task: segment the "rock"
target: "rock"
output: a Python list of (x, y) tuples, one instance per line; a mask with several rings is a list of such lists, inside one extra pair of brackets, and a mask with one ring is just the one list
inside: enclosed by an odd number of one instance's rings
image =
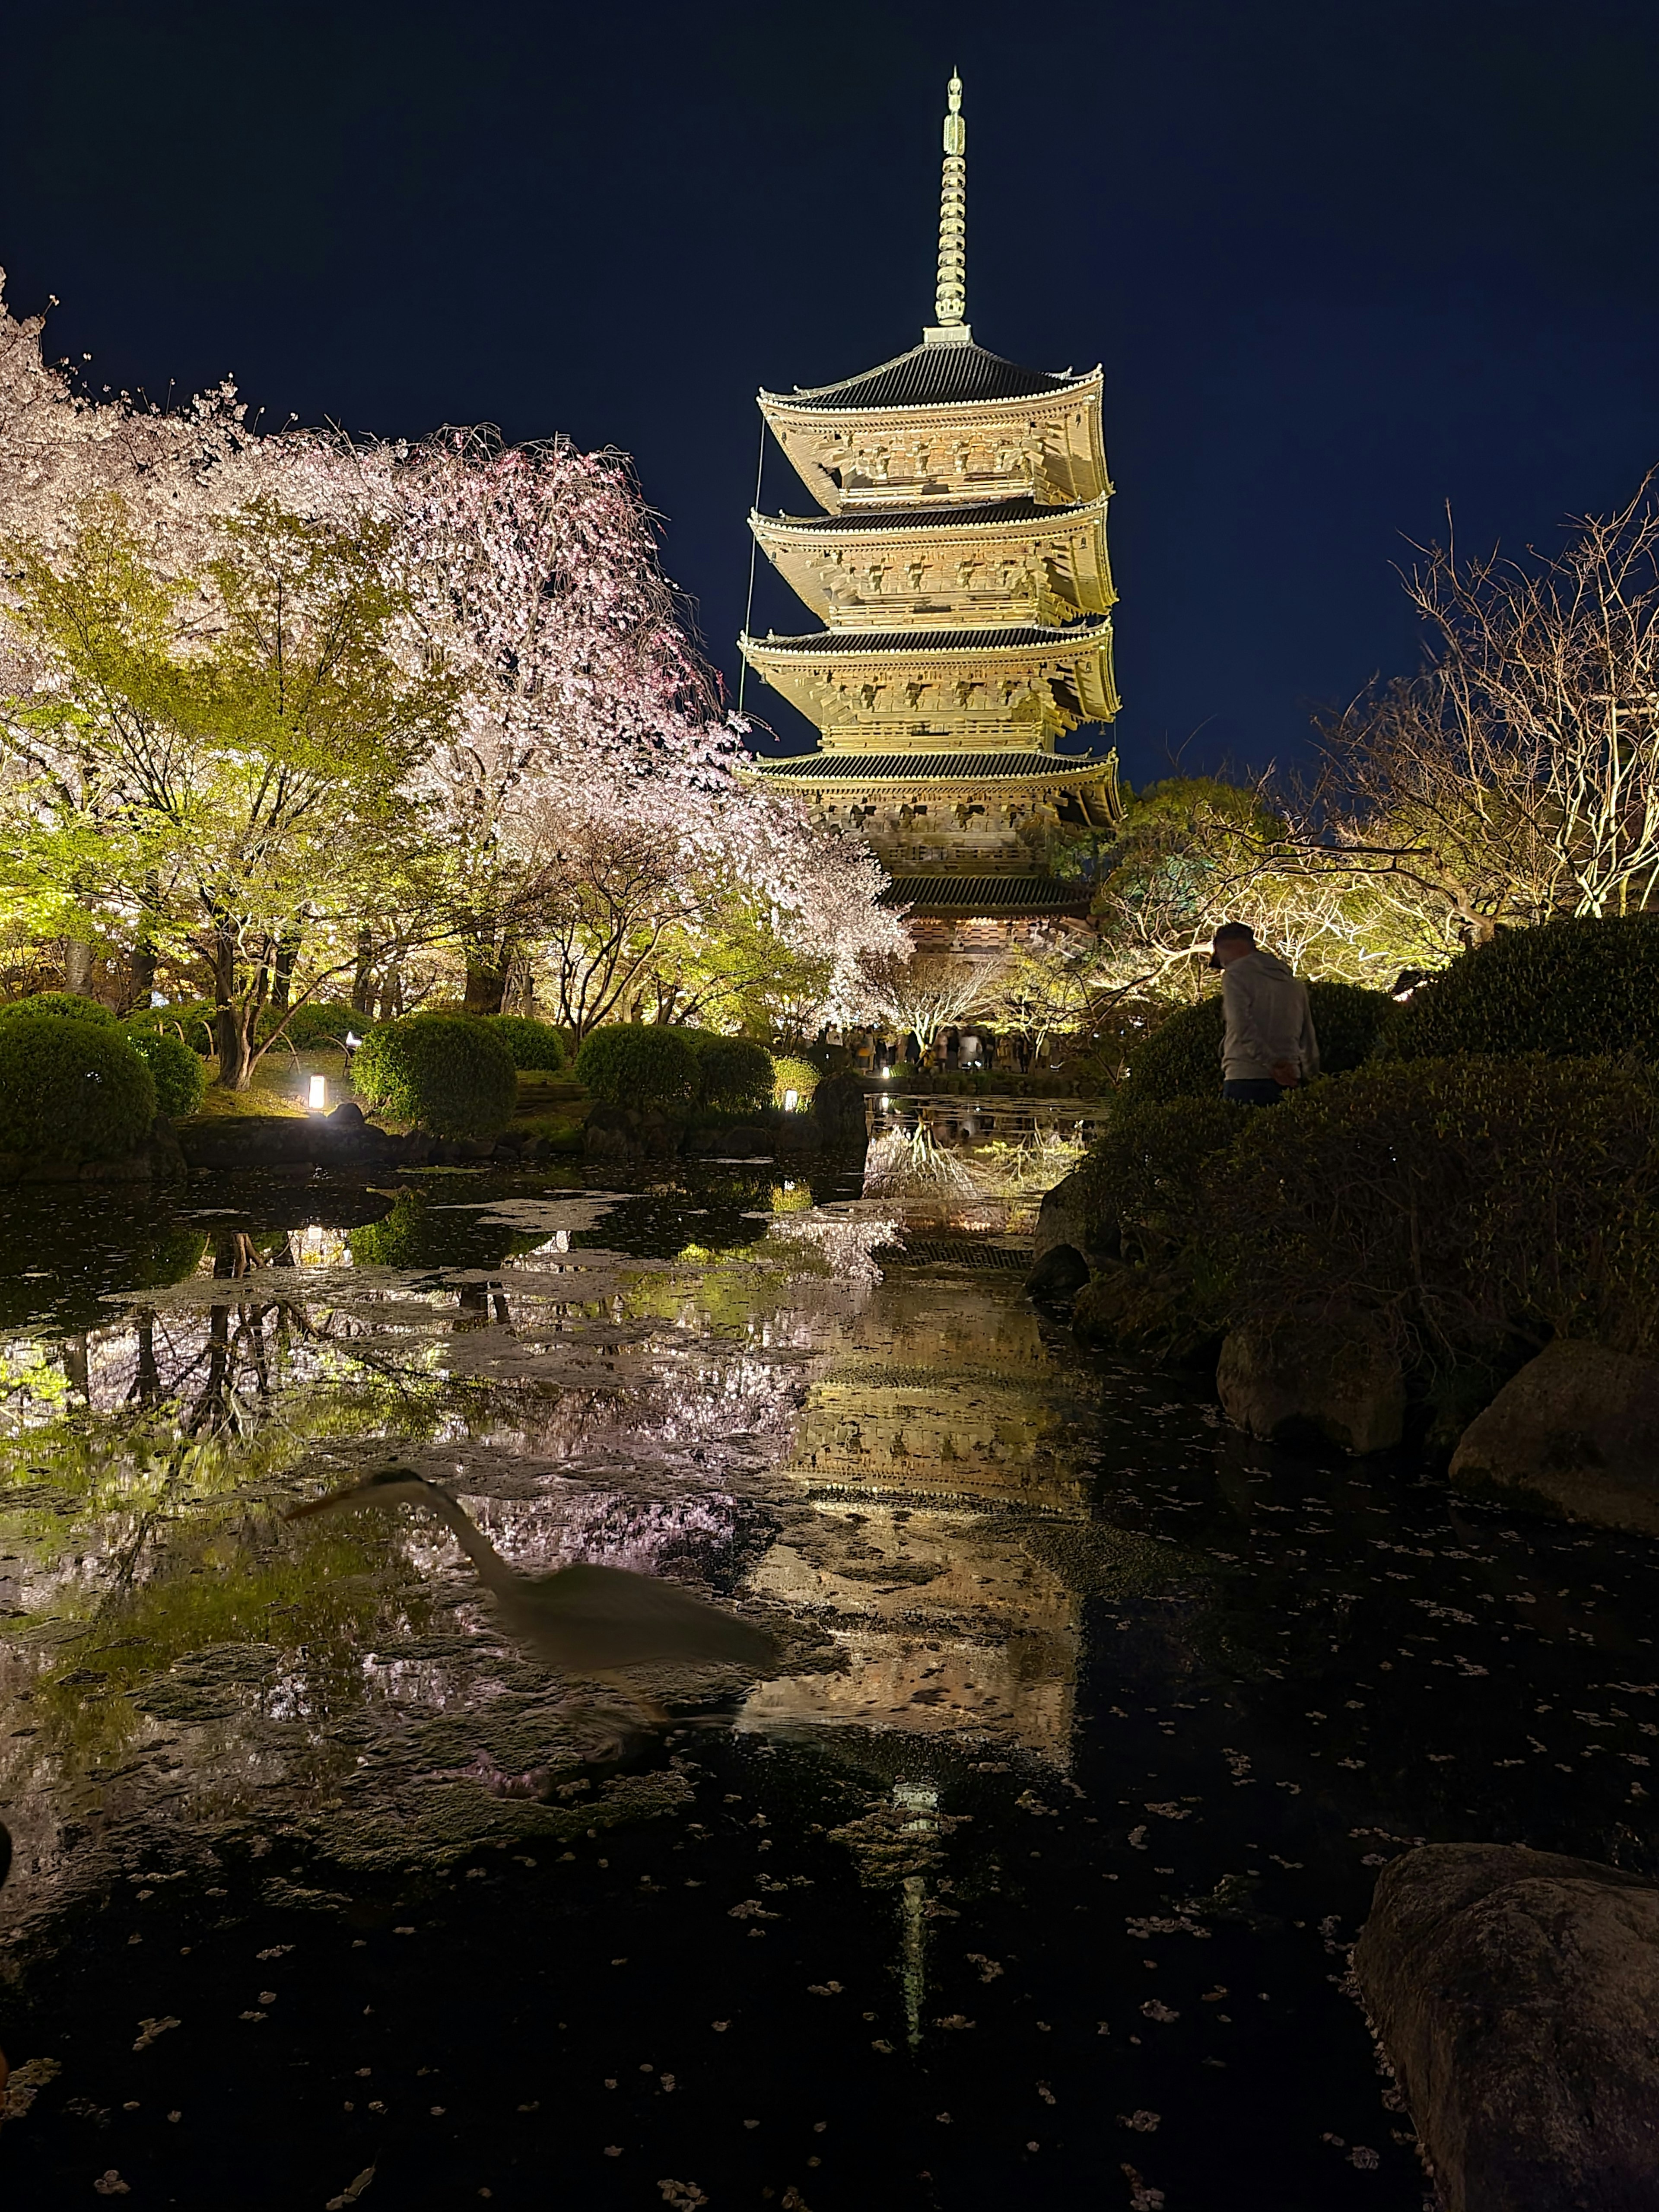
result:
[(1516, 1372), (1463, 1432), (1450, 1461), (1449, 1480), (1460, 1490), (1502, 1492), (1575, 1518), (1648, 1533), (1659, 1533), (1659, 1364), (1579, 1340), (1559, 1340)]
[(633, 1133), (636, 1118), (629, 1109), (616, 1106), (599, 1105), (591, 1111), (585, 1127), (584, 1154), (591, 1161), (626, 1166), (633, 1157)]
[(1290, 1445), (1322, 1439), (1358, 1456), (1388, 1449), (1401, 1441), (1407, 1400), (1400, 1355), (1356, 1316), (1334, 1322), (1291, 1319), (1271, 1334), (1249, 1327), (1235, 1328), (1222, 1342), (1216, 1383), (1224, 1411), (1235, 1425), (1265, 1441)]
[(1659, 1887), (1608, 1865), (1508, 1845), (1438, 1844), (1403, 1854), (1382, 1874), (1354, 1957), (1354, 1975), (1427, 2152), (1447, 2212), (1648, 2212), (1659, 2197)]
[(432, 1161), (434, 1140), (428, 1132), (413, 1130), (404, 1138), (402, 1151), (402, 1164), (412, 1168), (425, 1166)]
[(187, 1124), (176, 1133), (191, 1170), (251, 1170), (311, 1164), (317, 1140), (310, 1122), (301, 1116), (247, 1115)]
[(1073, 1330), (1081, 1341), (1146, 1356), (1169, 1366), (1201, 1370), (1213, 1366), (1219, 1336), (1212, 1325), (1192, 1311), (1189, 1285), (1179, 1270), (1163, 1270), (1102, 1256), (1089, 1279), (1076, 1292), (1073, 1306)]
[(365, 1117), (360, 1106), (352, 1101), (343, 1101), (324, 1118), (323, 1127), (331, 1131), (361, 1131), (367, 1126)]
[(1096, 1254), (1116, 1258), (1115, 1224), (1102, 1218), (1097, 1206), (1085, 1202), (1085, 1170), (1076, 1169), (1055, 1184), (1043, 1195), (1033, 1237), (1034, 1260), (1040, 1262), (1052, 1248), (1067, 1244), (1091, 1261)]
[(1071, 1243), (1049, 1243), (1024, 1281), (1024, 1295), (1038, 1301), (1067, 1299), (1090, 1280), (1091, 1268), (1081, 1252)]
[(776, 1152), (794, 1157), (816, 1152), (823, 1143), (822, 1131), (810, 1113), (781, 1112), (774, 1117), (769, 1128), (769, 1141)]
[(814, 1092), (811, 1111), (826, 1144), (837, 1145), (866, 1142), (869, 1127), (863, 1081), (854, 1074), (838, 1074), (821, 1079)]
[(724, 1132), (726, 1155), (730, 1158), (749, 1159), (770, 1158), (772, 1150), (771, 1141), (766, 1131), (752, 1125), (739, 1125)]

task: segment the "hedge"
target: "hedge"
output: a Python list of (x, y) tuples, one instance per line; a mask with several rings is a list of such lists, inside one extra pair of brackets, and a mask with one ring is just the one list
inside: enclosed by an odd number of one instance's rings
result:
[(70, 993), (46, 992), (0, 1007), (0, 1018), (47, 1017), (74, 1019), (112, 1028), (120, 1026), (116, 1016), (99, 1001)]
[(697, 1054), (700, 1102), (706, 1106), (724, 1111), (759, 1112), (771, 1103), (775, 1085), (775, 1065), (770, 1053), (760, 1044), (741, 1037), (719, 1037), (709, 1040)]
[(1465, 1053), (1506, 1058), (1534, 1052), (1555, 1057), (1631, 1053), (1643, 1061), (1659, 1062), (1659, 915), (1564, 918), (1532, 929), (1502, 933), (1487, 944), (1461, 954), (1401, 1008), (1380, 1047), (1380, 1056), (1407, 1060)]
[(682, 1030), (662, 1024), (624, 1024), (597, 1028), (585, 1039), (577, 1057), (575, 1072), (579, 1080), (603, 1103), (649, 1108), (681, 1108), (690, 1105), (696, 1096), (699, 1080), (699, 1056)]
[(128, 1027), (125, 1032), (127, 1042), (148, 1067), (154, 1083), (158, 1109), (173, 1120), (186, 1118), (198, 1110), (207, 1087), (207, 1071), (204, 1060), (176, 1036), (153, 1030)]
[[(1127, 1076), (1137, 1098), (1218, 1097), (1222, 1079), (1220, 1060), (1224, 1018), (1219, 994), (1172, 1013), (1127, 1053)], [(1342, 982), (1321, 981), (1308, 984), (1310, 1007), (1319, 1045), (1322, 1073), (1334, 1074), (1358, 1067), (1376, 1047), (1385, 1027), (1399, 1012), (1387, 994)]]
[(156, 1109), (156, 1091), (149, 1068), (114, 1022), (67, 1020), (52, 1013), (31, 1016), (13, 1013), (0, 1024), (0, 1152), (58, 1158), (74, 1162), (118, 1158), (133, 1152), (147, 1138)]
[(1462, 1358), (1526, 1356), (1557, 1335), (1584, 1336), (1634, 1352), (1651, 1349), (1659, 1330), (1659, 1090), (1646, 1071), (1607, 1060), (1534, 1056), (1379, 1062), (1358, 1073), (1297, 1092), (1250, 1120), (1208, 1192), (1214, 1232), (1233, 1252), (1239, 1309), (1269, 1325), (1298, 1308), (1332, 1311), (1363, 1306), (1413, 1364), (1442, 1370)]
[(496, 1134), (510, 1120), (517, 1102), (517, 1073), (507, 1046), (493, 1033), (489, 1019), (423, 1012), (381, 1025), (368, 1037), (352, 1064), (352, 1084), (360, 1099), (394, 1117), (447, 1138), (477, 1138)]
[(522, 1016), (498, 1015), (487, 1018), (490, 1030), (507, 1047), (518, 1070), (558, 1073), (565, 1066), (565, 1048), (560, 1031), (551, 1024)]

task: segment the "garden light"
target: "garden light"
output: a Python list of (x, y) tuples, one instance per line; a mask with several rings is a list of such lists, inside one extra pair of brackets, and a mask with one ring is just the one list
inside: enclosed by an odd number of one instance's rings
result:
[(308, 1104), (311, 1110), (324, 1111), (326, 1107), (327, 1078), (319, 1075), (313, 1075), (309, 1079), (309, 1091)]
[(784, 1110), (791, 1112), (796, 1110), (799, 1102), (799, 1093), (794, 1090), (789, 1090), (785, 1092), (783, 1103)]

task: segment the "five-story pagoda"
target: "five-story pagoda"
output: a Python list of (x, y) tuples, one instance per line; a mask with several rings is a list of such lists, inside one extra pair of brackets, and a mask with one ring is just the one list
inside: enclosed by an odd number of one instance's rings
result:
[(758, 395), (764, 421), (823, 512), (806, 517), (750, 515), (759, 547), (825, 627), (805, 635), (741, 638), (745, 661), (817, 726), (821, 744), (811, 753), (757, 765), (763, 777), (863, 834), (888, 868), (921, 946), (991, 951), (1037, 921), (1087, 913), (1088, 888), (1049, 872), (1050, 837), (1060, 824), (1109, 826), (1117, 811), (1115, 757), (1057, 754), (1056, 738), (1117, 712), (1112, 665), (1112, 585), (1104, 532), (1109, 483), (1102, 433), (1102, 372), (1052, 374), (1023, 368), (975, 344), (964, 316), (965, 127), (954, 76), (945, 125), (936, 319), (917, 347), (878, 368), (827, 387)]

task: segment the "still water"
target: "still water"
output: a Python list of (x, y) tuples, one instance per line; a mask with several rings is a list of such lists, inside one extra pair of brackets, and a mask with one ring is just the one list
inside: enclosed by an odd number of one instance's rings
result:
[[(1522, 1840), (1655, 1871), (1650, 1760), (1659, 1741), (1652, 1546), (1468, 1508), (1412, 1465), (1291, 1459), (1231, 1435), (1202, 1385), (1089, 1357), (1019, 1294), (1039, 1147), (1074, 1142), (1063, 1126), (965, 1132), (897, 1115), (878, 1130), (867, 1182), (717, 1165), (647, 1189), (586, 1188), (577, 1177), (434, 1171), (381, 1193), (349, 1183), (200, 1181), (175, 1202), (27, 1199), (11, 1209), (0, 1255), (0, 1802), (17, 1854), (0, 1906), (0, 2041), (13, 2067), (0, 2158), (7, 2202), (240, 2208), (506, 2206), (871, 2208), (1418, 2209), (1422, 2171), (1344, 1977), (1377, 1867), (1419, 1838)], [(526, 1575), (590, 1559), (685, 1580), (775, 1632), (775, 1671), (648, 1670), (627, 1687), (561, 1680), (501, 1637), (475, 1571), (442, 1525), (416, 1508), (285, 1523), (282, 1510), (394, 1460), (447, 1486), (507, 1563)]]

